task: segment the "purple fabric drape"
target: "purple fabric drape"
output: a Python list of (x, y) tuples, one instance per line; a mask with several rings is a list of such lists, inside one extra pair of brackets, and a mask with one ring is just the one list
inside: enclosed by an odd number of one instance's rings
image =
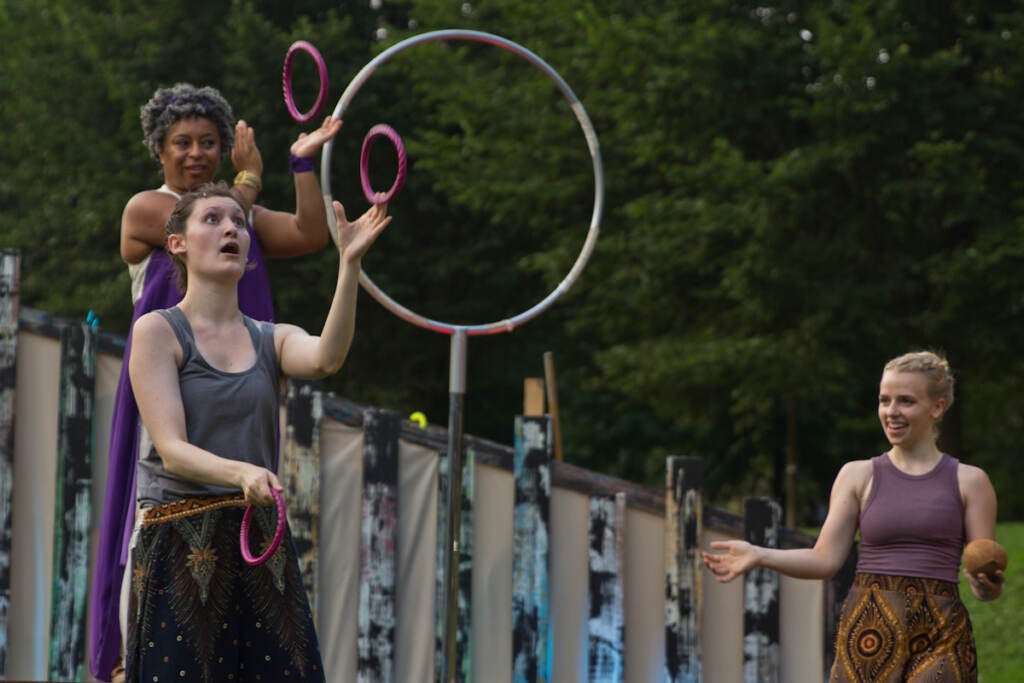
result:
[[(107, 483), (103, 508), (96, 564), (94, 570), (89, 613), (90, 638), (89, 657), (92, 675), (102, 681), (109, 681), (111, 672), (121, 654), (121, 637), (118, 613), (122, 578), (128, 559), (128, 545), (134, 523), (136, 463), (138, 459), (139, 415), (128, 375), (128, 361), (133, 337), (129, 331), (115, 397), (109, 444)], [(176, 286), (176, 271), (165, 250), (155, 250), (150, 257), (142, 294), (135, 304), (132, 323), (147, 312), (175, 306), (183, 298)], [(269, 280), (259, 242), (253, 238), (249, 256), (250, 268), (239, 282), (239, 306), (243, 313), (257, 320), (274, 321), (274, 315)]]

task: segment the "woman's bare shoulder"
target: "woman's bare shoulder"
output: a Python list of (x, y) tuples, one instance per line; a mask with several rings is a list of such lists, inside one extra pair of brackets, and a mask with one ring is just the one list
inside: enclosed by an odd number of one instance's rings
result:
[(125, 213), (138, 211), (142, 212), (159, 210), (163, 211), (172, 210), (177, 200), (173, 195), (157, 190), (151, 190), (139, 191), (131, 197), (126, 204), (124, 209)]
[(860, 499), (865, 492), (873, 477), (873, 465), (870, 459), (847, 461), (839, 470), (834, 483), (834, 488), (847, 491)]
[(962, 487), (982, 486), (987, 487), (991, 486), (990, 479), (986, 472), (982, 468), (961, 462), (958, 465), (957, 477)]
[(172, 330), (170, 324), (164, 316), (158, 310), (152, 310), (140, 316), (134, 323), (132, 327), (132, 335), (134, 339), (142, 336), (156, 335), (160, 339)]
[(871, 477), (873, 470), (872, 459), (864, 459), (845, 462), (840, 470), (839, 475), (854, 478), (858, 478)]

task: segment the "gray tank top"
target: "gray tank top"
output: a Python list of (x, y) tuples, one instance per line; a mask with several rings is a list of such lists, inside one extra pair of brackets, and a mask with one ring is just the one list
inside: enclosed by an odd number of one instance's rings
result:
[(958, 483), (958, 460), (945, 453), (930, 472), (920, 475), (912, 475), (899, 470), (891, 461), (887, 453), (872, 458), (873, 476), (870, 493), (860, 514), (859, 524), (861, 537), (857, 567), (858, 572), (906, 576), (957, 582), (960, 557), (965, 537), (963, 518), (964, 510)]
[[(191, 325), (179, 307), (158, 311), (170, 324), (183, 351), (178, 373), (189, 443), (223, 457), (252, 463), (267, 468), (274, 467), (279, 382), (279, 369), (274, 342), (274, 325), (243, 317), (258, 356), (255, 365), (242, 372), (225, 372), (212, 367), (197, 350)], [(187, 497), (234, 493), (234, 489), (197, 483), (168, 473), (155, 447), (151, 446), (139, 455), (137, 497), (141, 505), (156, 505), (168, 503)]]

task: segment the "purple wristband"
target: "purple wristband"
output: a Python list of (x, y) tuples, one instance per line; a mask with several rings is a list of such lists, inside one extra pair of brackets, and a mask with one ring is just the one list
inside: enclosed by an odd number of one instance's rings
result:
[(290, 169), (292, 173), (301, 173), (314, 171), (315, 167), (315, 161), (313, 158), (305, 157), (298, 157), (294, 155), (290, 155)]

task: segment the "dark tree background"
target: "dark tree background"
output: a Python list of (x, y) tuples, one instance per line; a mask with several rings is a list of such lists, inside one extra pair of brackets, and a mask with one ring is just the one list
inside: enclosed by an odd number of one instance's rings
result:
[[(379, 51), (409, 35), (442, 28), (488, 30), (525, 46), (555, 68), (580, 97), (599, 134), (606, 181), (605, 212), (597, 248), (576, 286), (547, 312), (513, 333), (469, 340), (466, 428), (474, 434), (508, 442), (526, 376), (541, 376), (543, 352), (555, 355), (567, 460), (589, 468), (660, 487), (666, 453), (704, 456), (710, 495), (723, 505), (746, 493), (787, 496), (803, 522), (813, 522), (839, 464), (885, 448), (875, 413), (877, 381), (885, 360), (916, 347), (944, 350), (957, 373), (958, 398), (943, 427), (942, 446), (989, 471), (1000, 495), (1000, 519), (1024, 519), (1024, 497), (1011, 483), (1024, 475), (1018, 450), (1024, 431), (1016, 384), (1024, 374), (1023, 110), (1024, 8), (1013, 2), (802, 2), (780, 3), (575, 0), (476, 2), (138, 2), (0, 0), (0, 245), (23, 251), (23, 304), (77, 319), (94, 309), (107, 330), (126, 334), (130, 311), (127, 274), (117, 252), (121, 209), (131, 194), (159, 183), (158, 169), (141, 143), (138, 110), (155, 88), (183, 81), (217, 86), (255, 130), (267, 169), (261, 203), (277, 208), (294, 205), (286, 149), (300, 131), (282, 104), (280, 77), (284, 54), (294, 39), (314, 42), (329, 64), (331, 109), (352, 76)], [(419, 45), (384, 64), (354, 97), (332, 159), (332, 193), (355, 213), (363, 208), (357, 162), (363, 135), (372, 124), (385, 121), (401, 132), (411, 159), (408, 184), (391, 208), (396, 220), (363, 265), (376, 283), (401, 303), (427, 316), (461, 324), (500, 320), (532, 306), (561, 281), (579, 253), (595, 199), (590, 157), (574, 116), (555, 85), (525, 61), (493, 46), (451, 41)], [(353, 399), (447, 422), (448, 338), (403, 323), (363, 294), (352, 355), (329, 389)], [(318, 330), (331, 291), (337, 256), (328, 251), (270, 265), (279, 317)], [(309, 106), (318, 86), (310, 60), (295, 60), (296, 99)], [(375, 184), (389, 183), (387, 146), (375, 146)], [(795, 463), (797, 487), (786, 488), (786, 462)]]

